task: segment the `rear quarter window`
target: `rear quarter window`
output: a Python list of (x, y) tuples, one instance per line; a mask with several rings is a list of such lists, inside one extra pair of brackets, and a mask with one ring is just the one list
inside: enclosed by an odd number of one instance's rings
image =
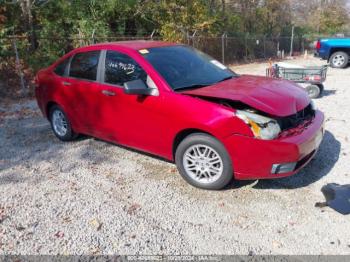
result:
[(70, 58), (68, 58), (62, 61), (62, 62), (58, 64), (54, 70), (54, 73), (60, 76), (64, 76), (66, 74), (66, 70), (69, 63)]

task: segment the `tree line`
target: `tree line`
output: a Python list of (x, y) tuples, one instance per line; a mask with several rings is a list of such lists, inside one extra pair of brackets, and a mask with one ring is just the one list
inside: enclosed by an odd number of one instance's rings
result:
[(151, 35), (165, 40), (176, 41), (183, 41), (188, 36), (218, 37), (224, 34), (236, 37), (263, 36), (269, 38), (290, 37), (293, 27), (295, 36), (316, 35), (331, 35), (350, 31), (349, 6), (349, 0), (179, 0), (0, 0), (0, 66), (0, 72), (7, 65), (14, 63), (13, 43), (7, 37), (15, 36), (17, 40), (17, 46), (23, 66), (35, 71), (39, 68), (47, 65), (53, 61), (59, 56), (75, 47), (84, 44), (84, 39), (103, 39), (107, 41), (117, 36), (142, 37)]
[(78, 38), (90, 37), (93, 33), (98, 37), (105, 37), (118, 35), (139, 36), (150, 34), (155, 30), (156, 34), (170, 40), (177, 40), (187, 34), (197, 33), (206, 36), (215, 36), (224, 33), (234, 36), (244, 34), (275, 36), (289, 36), (293, 25), (297, 34), (319, 34), (328, 35), (342, 32), (349, 29), (349, 9), (347, 9), (348, 0), (208, 0), (0, 0), (0, 36), (13, 35), (24, 35), (29, 37), (32, 50), (37, 47), (37, 39), (50, 37), (55, 38)]

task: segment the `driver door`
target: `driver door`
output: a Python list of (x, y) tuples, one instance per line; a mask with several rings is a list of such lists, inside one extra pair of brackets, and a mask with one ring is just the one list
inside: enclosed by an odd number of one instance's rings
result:
[(149, 85), (154, 83), (139, 64), (131, 57), (123, 53), (112, 50), (103, 51), (102, 80), (100, 96), (103, 96), (101, 105), (104, 113), (102, 119), (104, 130), (104, 139), (152, 153), (160, 153), (164, 150), (161, 141), (162, 134), (165, 128), (162, 124), (166, 118), (164, 114), (162, 114), (163, 100), (160, 96), (153, 96), (131, 95), (124, 93), (123, 84), (129, 81), (140, 79)]

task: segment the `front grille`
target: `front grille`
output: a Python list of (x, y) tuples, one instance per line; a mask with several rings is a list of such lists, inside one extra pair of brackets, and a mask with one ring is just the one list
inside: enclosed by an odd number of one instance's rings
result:
[(309, 104), (309, 105), (295, 114), (290, 116), (278, 118), (277, 120), (280, 126), (282, 131), (284, 131), (295, 128), (299, 126), (308, 122), (315, 116), (315, 112), (312, 108), (311, 104)]

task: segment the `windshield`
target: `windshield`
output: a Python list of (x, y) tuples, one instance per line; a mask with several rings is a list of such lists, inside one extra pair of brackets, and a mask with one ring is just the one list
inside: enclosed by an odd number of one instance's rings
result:
[(220, 82), (238, 76), (221, 63), (205, 54), (191, 47), (178, 45), (179, 46), (171, 46), (151, 48), (146, 50), (140, 50), (140, 52), (152, 65), (167, 82), (173, 90), (180, 90), (198, 88)]

